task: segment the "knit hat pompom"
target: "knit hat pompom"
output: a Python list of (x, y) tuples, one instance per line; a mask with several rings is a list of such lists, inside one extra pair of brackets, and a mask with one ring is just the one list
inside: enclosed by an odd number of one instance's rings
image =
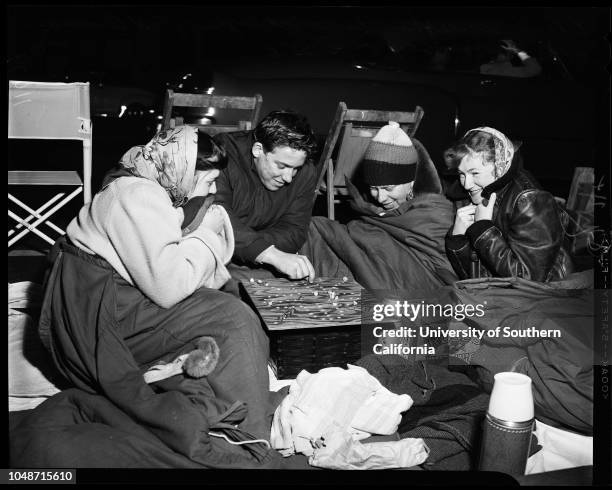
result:
[(400, 146), (413, 146), (411, 140), (407, 134), (403, 131), (398, 123), (391, 120), (388, 125), (382, 127), (372, 139), (372, 141)]
[(362, 169), (364, 181), (371, 186), (392, 185), (403, 184), (413, 181), (416, 173), (416, 166), (418, 159), (418, 154), (410, 138), (401, 128), (397, 122), (390, 121), (388, 125), (382, 127), (370, 142), (366, 150), (362, 164)]
[(215, 368), (219, 359), (220, 351), (218, 346), (213, 337), (203, 336), (197, 341), (197, 348), (189, 353), (183, 365), (184, 370), (190, 377), (198, 378), (206, 376), (212, 372)]

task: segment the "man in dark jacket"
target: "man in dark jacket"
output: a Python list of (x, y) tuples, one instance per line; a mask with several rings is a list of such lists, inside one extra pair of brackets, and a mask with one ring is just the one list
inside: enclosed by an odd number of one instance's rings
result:
[(311, 216), (317, 175), (314, 166), (311, 162), (316, 146), (313, 133), (306, 119), (297, 113), (286, 111), (274, 111), (261, 120), (254, 130), (220, 134), (214, 138), (227, 152), (228, 164), (217, 180), (217, 192), (215, 201), (222, 204), (230, 216), (235, 236), (234, 262), (252, 268), (265, 264), (292, 279), (314, 278), (314, 270), (309, 260), (304, 256), (296, 253), (305, 241)]

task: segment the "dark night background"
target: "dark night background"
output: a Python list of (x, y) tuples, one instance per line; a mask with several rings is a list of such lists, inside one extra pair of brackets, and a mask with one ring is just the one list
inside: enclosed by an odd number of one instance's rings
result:
[[(125, 6), (111, 5), (11, 5), (7, 7), (7, 79), (90, 83), (93, 126), (93, 191), (98, 189), (103, 175), (129, 147), (147, 142), (157, 129), (165, 88), (199, 93), (214, 85), (216, 94), (235, 95), (263, 94), (262, 115), (276, 108), (291, 108), (305, 113), (322, 142), (325, 138), (338, 102), (343, 99), (351, 108), (412, 110), (418, 103), (426, 114), (417, 135), (440, 166), (442, 151), (469, 128), (489, 124), (521, 142), (526, 166), (553, 194), (566, 198), (575, 166), (609, 167), (595, 149), (609, 143), (609, 134), (603, 142), (598, 122), (609, 115), (609, 54), (610, 8), (434, 7), (296, 6), (292, 7), (160, 5)], [(30, 169), (61, 167), (74, 158), (74, 168), (80, 168), (81, 144), (70, 142), (10, 141), (8, 167)], [(478, 66), (495, 56), (501, 39), (511, 39), (542, 63), (543, 74), (530, 80), (479, 75)], [(437, 56), (441, 51), (450, 54), (442, 64)], [(118, 118), (123, 104), (127, 110)]]

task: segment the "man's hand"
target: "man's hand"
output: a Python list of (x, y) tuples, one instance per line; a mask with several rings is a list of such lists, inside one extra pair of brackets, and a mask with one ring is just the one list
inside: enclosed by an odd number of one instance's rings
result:
[(492, 218), (494, 206), (496, 199), (496, 194), (492, 193), (487, 204), (484, 206), (484, 201), (476, 207), (474, 218), (475, 221), (486, 220), (491, 220)]
[(473, 204), (468, 205), (458, 209), (457, 212), (454, 225), (452, 235), (464, 235), (467, 229), (470, 225), (474, 223), (474, 217), (477, 206)]
[(281, 251), (272, 246), (263, 253), (259, 260), (263, 263), (270, 264), (279, 271), (285, 274), (291, 279), (297, 279), (308, 278), (309, 282), (313, 281), (315, 277), (315, 271), (309, 259), (305, 255), (292, 254)]

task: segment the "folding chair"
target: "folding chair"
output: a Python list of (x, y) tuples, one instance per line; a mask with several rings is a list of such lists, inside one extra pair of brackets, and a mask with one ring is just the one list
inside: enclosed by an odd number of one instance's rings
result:
[[(327, 192), (327, 211), (329, 219), (335, 219), (335, 212), (334, 205), (340, 201), (335, 197), (348, 194), (345, 185), (345, 176), (352, 178), (365, 153), (370, 139), (375, 136), (379, 129), (391, 121), (398, 122), (404, 131), (410, 136), (414, 136), (424, 115), (424, 110), (418, 105), (414, 111), (389, 111), (348, 109), (344, 102), (340, 101), (329, 132), (319, 161), (320, 173), (316, 188), (316, 195), (320, 195), (321, 191)], [(322, 182), (326, 176), (326, 183)]]
[[(573, 256), (589, 254), (589, 248), (594, 241), (594, 232), (595, 228), (594, 224), (595, 194), (595, 173), (593, 167), (576, 167), (574, 172), (568, 197), (564, 208), (567, 214), (568, 220), (566, 228), (567, 235), (570, 240), (569, 245), (570, 251)], [(559, 198), (555, 197), (559, 202)]]
[(234, 124), (192, 124), (201, 128), (207, 133), (213, 135), (218, 133), (252, 129), (258, 121), (260, 109), (262, 104), (262, 96), (258, 94), (252, 97), (203, 94), (177, 93), (168, 88), (165, 98), (163, 113), (163, 128), (167, 129), (184, 124), (185, 117), (177, 114), (176, 108), (193, 108), (231, 110), (248, 111), (247, 119), (239, 120)]
[(595, 179), (593, 167), (576, 167), (574, 172), (568, 197), (566, 204), (566, 208), (579, 212), (594, 213), (594, 187)]
[(67, 195), (61, 191), (35, 210), (9, 192), (8, 199), (30, 214), (25, 218), (21, 218), (9, 209), (7, 214), (18, 223), (8, 233), (8, 247), (12, 245), (31, 231), (53, 246), (55, 241), (46, 234), (37, 228), (44, 223), (60, 235), (65, 235), (64, 231), (50, 221), (50, 217), (83, 191), (84, 203), (91, 201), (92, 145), (92, 129), (90, 113), (89, 83), (56, 83), (21, 81), (9, 81), (9, 100), (8, 137), (18, 139), (48, 139), (81, 140), (83, 145), (83, 180), (75, 170), (49, 171), (32, 171), (24, 170), (8, 171), (8, 184), (23, 186), (73, 186), (77, 188)]

